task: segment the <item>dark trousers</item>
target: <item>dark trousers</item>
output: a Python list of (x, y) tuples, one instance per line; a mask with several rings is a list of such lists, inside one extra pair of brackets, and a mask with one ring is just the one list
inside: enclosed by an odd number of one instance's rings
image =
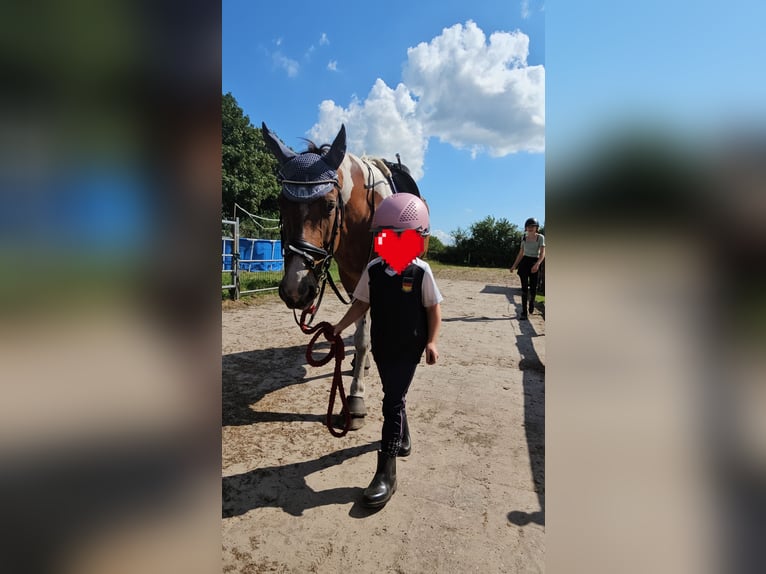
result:
[(381, 450), (392, 456), (397, 456), (402, 440), (402, 432), (405, 416), (406, 396), (418, 363), (406, 362), (375, 362), (382, 382), (384, 396), (382, 410), (384, 420), (381, 435)]
[(521, 282), (522, 296), (526, 300), (528, 289), (530, 293), (530, 300), (533, 301), (535, 297), (538, 283), (538, 273), (532, 273), (531, 270), (532, 266), (536, 263), (537, 257), (524, 256), (518, 267), (518, 274)]

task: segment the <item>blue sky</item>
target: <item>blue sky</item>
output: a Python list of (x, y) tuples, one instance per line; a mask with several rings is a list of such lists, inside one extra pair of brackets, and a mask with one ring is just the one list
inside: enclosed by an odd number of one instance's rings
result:
[(545, 165), (545, 14), (543, 1), (459, 0), (391, 1), (380, 4), (333, 1), (257, 2), (250, 0), (223, 0), (222, 92), (231, 92), (256, 127), (263, 121), (294, 149), (304, 149), (303, 136), (319, 143), (331, 142), (343, 121), (348, 131), (348, 151), (393, 159), (396, 152), (411, 169), (431, 209), (433, 233), (448, 242), (447, 234), (491, 215), (519, 225), (530, 215), (545, 221), (544, 169)]

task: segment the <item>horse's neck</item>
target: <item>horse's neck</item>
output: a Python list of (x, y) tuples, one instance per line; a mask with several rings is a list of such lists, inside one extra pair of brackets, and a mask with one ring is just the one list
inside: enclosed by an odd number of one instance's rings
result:
[[(386, 178), (374, 164), (347, 152), (341, 167), (343, 178), (344, 199), (346, 201), (345, 212), (346, 223), (341, 234), (336, 256), (340, 268), (353, 278), (354, 285), (343, 285), (352, 290), (367, 263), (374, 254), (370, 227), (375, 205), (383, 198), (391, 194), (392, 190)], [(352, 174), (359, 170), (357, 181), (353, 183)], [(380, 198), (374, 198), (375, 193)], [(352, 184), (348, 185), (349, 180)]]
[[(359, 197), (368, 204), (370, 197), (370, 189), (373, 194), (377, 194), (381, 200), (393, 193), (389, 180), (381, 169), (382, 161), (378, 159), (358, 156), (347, 152), (340, 169), (343, 170), (344, 183), (343, 187), (344, 198), (348, 204), (352, 202)], [(353, 182), (352, 174), (354, 166), (360, 170), (362, 177), (362, 185), (352, 183), (349, 189), (345, 183), (347, 179)]]

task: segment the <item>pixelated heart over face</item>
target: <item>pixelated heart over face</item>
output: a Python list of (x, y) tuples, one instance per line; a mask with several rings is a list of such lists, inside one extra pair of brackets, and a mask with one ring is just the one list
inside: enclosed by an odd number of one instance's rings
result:
[(414, 259), (422, 254), (424, 249), (424, 238), (416, 230), (406, 230), (399, 234), (392, 230), (383, 230), (376, 235), (374, 241), (374, 250), (396, 273), (400, 273), (406, 269)]

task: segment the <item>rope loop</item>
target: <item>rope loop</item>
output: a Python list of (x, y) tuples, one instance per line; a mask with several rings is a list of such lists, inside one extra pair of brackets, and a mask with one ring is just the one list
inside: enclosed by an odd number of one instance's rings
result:
[[(345, 355), (344, 343), (340, 335), (334, 335), (334, 326), (325, 321), (311, 327), (304, 323), (308, 311), (303, 311), (299, 325), (304, 333), (313, 335), (307, 347), (306, 358), (309, 365), (317, 367), (327, 365), (334, 357), (335, 361), (332, 384), (326, 418), (326, 425), (331, 434), (336, 437), (341, 437), (346, 435), (351, 425), (351, 418), (343, 385), (341, 370), (342, 362)], [(342, 408), (341, 412), (344, 417), (343, 430), (337, 431), (332, 423), (333, 412), (336, 396), (339, 395)], [(331, 345), (327, 355), (318, 359), (314, 359), (313, 348), (316, 342), (322, 334)]]

